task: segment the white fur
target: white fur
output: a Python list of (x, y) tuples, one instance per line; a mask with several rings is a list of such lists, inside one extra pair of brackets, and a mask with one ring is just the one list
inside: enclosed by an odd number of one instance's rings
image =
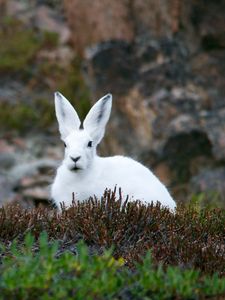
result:
[[(138, 162), (130, 158), (121, 156), (105, 157), (105, 158), (97, 156), (96, 151), (96, 147), (103, 137), (106, 125), (110, 116), (112, 101), (112, 96), (109, 94), (100, 99), (91, 109), (85, 119), (83, 125), (84, 129), (79, 129), (81, 123), (76, 112), (69, 102), (60, 93), (55, 92), (55, 100), (56, 114), (62, 139), (66, 144), (64, 160), (58, 169), (51, 191), (52, 198), (58, 207), (60, 207), (60, 202), (64, 202), (66, 206), (71, 205), (74, 194), (75, 200), (83, 201), (94, 195), (98, 198), (102, 196), (106, 188), (113, 190), (117, 185), (117, 193), (120, 187), (125, 200), (128, 194), (129, 199), (138, 200), (149, 203), (153, 201), (155, 204), (158, 200), (164, 206), (166, 206), (173, 210), (177, 206), (166, 188), (150, 170)], [(80, 157), (75, 163), (71, 158), (75, 159)], [(93, 144), (90, 148), (90, 140)]]

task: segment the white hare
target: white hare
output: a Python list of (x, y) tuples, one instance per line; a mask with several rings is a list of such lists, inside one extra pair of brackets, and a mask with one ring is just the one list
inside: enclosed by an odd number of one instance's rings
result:
[(112, 95), (108, 94), (99, 100), (90, 110), (82, 124), (76, 111), (65, 97), (58, 92), (55, 92), (55, 103), (56, 115), (59, 125), (60, 134), (65, 146), (65, 156), (63, 162), (57, 170), (56, 176), (52, 186), (51, 193), (52, 199), (58, 208), (63, 201), (67, 207), (70, 205), (74, 196), (75, 200), (83, 201), (94, 195), (98, 198), (102, 196), (106, 188), (113, 190), (116, 185), (118, 191), (120, 187), (125, 200), (128, 194), (129, 199), (138, 200), (148, 203), (152, 202), (156, 203), (158, 201), (163, 205), (173, 210), (177, 206), (166, 188), (150, 170), (138, 162), (130, 158), (122, 156), (104, 157), (99, 157), (96, 153), (96, 148), (104, 136), (105, 128), (110, 115), (112, 103)]

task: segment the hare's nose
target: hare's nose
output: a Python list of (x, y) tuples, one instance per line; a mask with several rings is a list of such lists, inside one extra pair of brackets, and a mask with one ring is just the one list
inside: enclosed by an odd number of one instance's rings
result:
[(82, 156), (79, 156), (75, 158), (70, 156), (70, 157), (73, 161), (74, 162), (76, 163), (81, 157)]

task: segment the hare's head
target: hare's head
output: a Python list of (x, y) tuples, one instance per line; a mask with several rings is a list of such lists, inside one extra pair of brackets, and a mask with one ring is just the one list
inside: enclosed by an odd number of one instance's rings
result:
[(106, 125), (110, 115), (112, 103), (112, 95), (108, 94), (99, 100), (91, 109), (84, 120), (83, 125), (81, 122), (76, 111), (67, 99), (63, 95), (56, 91), (55, 96), (55, 105), (56, 115), (59, 125), (59, 129), (63, 143), (64, 141), (65, 151), (64, 165), (71, 171), (77, 173), (88, 168), (92, 162), (96, 152), (96, 147), (100, 142), (104, 135)]

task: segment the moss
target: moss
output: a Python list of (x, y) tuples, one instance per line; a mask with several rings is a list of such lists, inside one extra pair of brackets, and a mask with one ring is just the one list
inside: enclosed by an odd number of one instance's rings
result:
[(41, 98), (34, 100), (36, 109), (35, 108), (36, 113), (37, 123), (36, 121), (38, 127), (43, 128), (45, 128), (52, 125), (55, 120), (55, 116), (54, 111), (53, 101), (50, 100), (52, 99), (42, 98)]
[(40, 46), (40, 42), (37, 37), (32, 30), (23, 27), (23, 25), (18, 20), (14, 20), (10, 18), (6, 18), (1, 21), (0, 32), (0, 45), (1, 43), (0, 52), (0, 71), (6, 71), (10, 72), (14, 71), (20, 71), (26, 67), (28, 63), (33, 57), (39, 48)]
[(22, 132), (35, 129), (46, 129), (46, 127), (51, 126), (55, 120), (54, 111), (53, 101), (51, 99), (43, 98), (37, 98), (32, 101), (32, 105), (30, 104), (18, 102), (14, 104), (10, 104), (5, 102), (0, 103), (0, 128), (3, 130), (15, 130), (19, 132)]
[(222, 192), (218, 190), (209, 190), (206, 192), (201, 192), (190, 195), (190, 202), (193, 207), (197, 210), (199, 211), (204, 208), (212, 209), (219, 208), (225, 208), (224, 196)]
[(36, 32), (35, 31), (24, 26), (22, 22), (18, 20), (7, 17), (3, 19), (0, 23), (0, 45), (1, 43), (0, 52), (0, 71), (9, 72), (21, 72), (26, 71), (31, 68), (30, 64), (35, 56), (39, 50), (43, 48), (48, 49), (55, 48), (58, 44), (59, 37), (57, 33), (45, 31), (40, 33)]
[(35, 82), (36, 87), (40, 89), (41, 86), (46, 89), (49, 90), (48, 82), (47, 78), (49, 78), (52, 84), (51, 89), (52, 94), (52, 87), (61, 92), (76, 108), (80, 117), (84, 118), (91, 106), (90, 101), (90, 91), (86, 85), (82, 75), (81, 66), (81, 60), (77, 58), (71, 62), (70, 66), (62, 66), (52, 61), (44, 60), (38, 65), (38, 69), (33, 79)]
[(53, 32), (45, 31), (43, 33), (42, 41), (43, 39), (42, 45), (43, 47), (48, 48), (53, 48), (57, 47), (59, 41), (59, 37), (57, 33)]
[[(30, 131), (37, 129), (45, 130), (56, 122), (54, 110), (53, 93), (48, 86), (42, 86), (46, 96), (42, 97), (37, 97), (29, 100), (29, 103), (23, 103), (23, 101), (18, 100), (18, 102), (14, 104), (7, 102), (0, 102), (0, 128), (3, 130), (15, 130), (19, 132)], [(53, 79), (58, 90), (66, 96), (76, 108), (80, 117), (83, 119), (90, 108), (90, 94), (85, 84), (80, 71), (76, 66), (72, 65), (69, 70), (65, 70), (54, 64), (49, 64), (45, 63), (41, 68), (41, 72), (32, 79), (34, 85), (35, 80), (39, 87), (34, 87), (38, 90), (41, 90), (42, 83), (40, 83), (41, 77), (45, 79), (52, 74), (51, 79)]]
[(67, 75), (59, 86), (59, 91), (67, 97), (70, 101), (76, 108), (77, 111), (79, 115), (82, 119), (85, 117), (91, 106), (90, 97), (90, 92), (85, 83), (82, 75), (81, 68), (81, 60), (75, 58), (67, 74)]
[[(30, 92), (30, 98), (28, 103), (23, 103), (24, 99), (16, 99), (18, 103), (10, 104), (7, 101), (0, 103), (0, 125), (1, 129), (22, 131), (40, 128), (45, 128), (55, 122), (55, 118), (53, 102), (53, 91), (58, 90), (64, 94), (72, 103), (76, 108), (81, 117), (85, 116), (90, 107), (90, 98), (89, 91), (84, 82), (81, 70), (81, 60), (76, 59), (68, 66), (61, 65), (51, 59), (42, 57), (37, 55), (40, 50), (54, 50), (58, 45), (58, 35), (53, 32), (37, 32), (33, 29), (29, 29), (22, 24), (21, 21), (10, 18), (4, 18), (0, 23), (0, 73), (4, 71), (4, 76), (8, 75), (21, 82)], [(42, 97), (37, 96), (41, 93)]]
[(37, 116), (34, 110), (30, 106), (17, 103), (18, 104), (10, 104), (3, 102), (4, 103), (0, 103), (0, 127), (3, 131), (4, 128), (5, 130), (10, 129), (21, 131), (22, 131), (29, 128), (31, 123), (37, 122)]

